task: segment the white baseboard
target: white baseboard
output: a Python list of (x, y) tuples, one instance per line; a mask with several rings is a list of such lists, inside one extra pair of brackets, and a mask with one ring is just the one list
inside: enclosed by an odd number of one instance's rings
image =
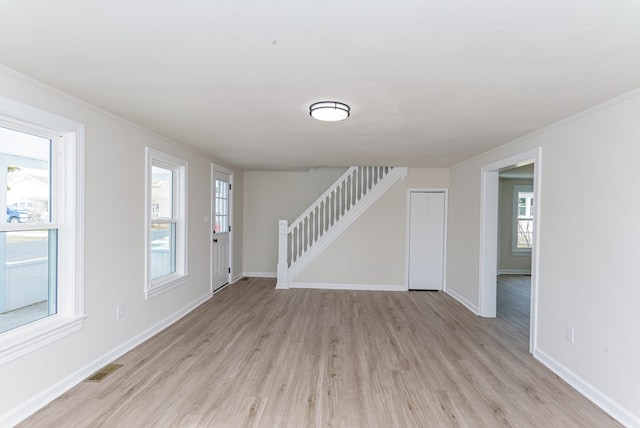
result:
[(232, 279), (230, 284), (234, 284), (238, 281), (243, 278), (244, 274), (239, 274), (232, 278)]
[(3, 415), (0, 415), (0, 427), (15, 426), (87, 378), (101, 368), (110, 363), (179, 320), (212, 297), (212, 293), (209, 292), (141, 333), (123, 343), (101, 357), (86, 365), (50, 387), (40, 392), (31, 398)]
[(465, 298), (450, 288), (446, 288), (445, 293), (449, 295), (462, 304), (468, 309), (476, 315), (479, 315), (479, 311), (478, 307), (470, 302)]
[(531, 275), (531, 269), (501, 269), (497, 271), (497, 275)]
[(245, 272), (241, 275), (244, 276), (249, 277), (270, 278), (277, 278), (277, 276), (276, 272)]
[(405, 285), (396, 285), (374, 284), (365, 284), (321, 283), (307, 283), (293, 282), (289, 284), (289, 288), (312, 289), (344, 290), (363, 291), (407, 291)]
[(533, 354), (535, 358), (575, 389), (623, 425), (629, 427), (640, 427), (640, 416), (632, 413), (623, 407), (618, 403), (557, 361), (547, 354), (536, 347)]

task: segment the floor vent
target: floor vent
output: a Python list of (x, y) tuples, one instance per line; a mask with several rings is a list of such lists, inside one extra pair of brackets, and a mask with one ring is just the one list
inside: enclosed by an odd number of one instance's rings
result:
[(94, 383), (100, 382), (106, 377), (121, 367), (122, 367), (122, 364), (109, 364), (98, 371), (85, 380), (85, 382), (96, 382)]

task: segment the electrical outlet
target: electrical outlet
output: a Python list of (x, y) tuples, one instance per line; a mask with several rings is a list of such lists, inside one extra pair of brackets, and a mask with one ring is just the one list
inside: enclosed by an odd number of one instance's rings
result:
[(205, 214), (204, 219), (205, 224), (208, 224), (209, 222), (209, 217), (210, 216), (206, 215)]
[(123, 318), (125, 313), (124, 312), (124, 304), (118, 304), (116, 307), (116, 319), (119, 320)]
[(573, 343), (574, 343), (575, 337), (575, 331), (574, 327), (567, 325), (565, 327), (565, 338), (568, 342)]

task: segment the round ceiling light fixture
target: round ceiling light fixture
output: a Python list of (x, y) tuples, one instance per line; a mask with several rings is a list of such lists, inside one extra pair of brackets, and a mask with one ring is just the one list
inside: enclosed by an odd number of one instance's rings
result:
[(310, 116), (318, 120), (331, 122), (343, 120), (349, 117), (350, 113), (350, 107), (346, 104), (335, 101), (322, 101), (311, 104), (310, 108)]

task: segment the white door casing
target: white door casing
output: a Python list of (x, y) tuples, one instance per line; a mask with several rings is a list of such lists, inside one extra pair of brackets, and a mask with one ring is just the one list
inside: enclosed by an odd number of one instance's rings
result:
[(497, 161), (482, 167), (481, 172), (481, 206), (480, 229), (479, 292), (479, 316), (490, 318), (496, 318), (497, 289), (498, 202), (499, 188), (499, 171), (523, 165), (534, 162), (534, 182), (533, 189), (536, 212), (533, 219), (533, 241), (531, 269), (531, 288), (529, 349), (532, 354), (537, 347), (537, 336), (538, 314), (537, 306), (539, 257), (539, 231), (541, 207), (541, 186), (542, 178), (541, 174), (542, 148), (538, 147)]
[(441, 191), (409, 191), (409, 233), (408, 270), (408, 288), (412, 290), (443, 290), (444, 279), (445, 211), (445, 193)]
[(211, 265), (211, 272), (212, 292), (217, 290), (230, 282), (231, 272), (231, 204), (232, 176), (231, 172), (220, 168), (214, 165), (213, 169), (212, 190), (212, 195), (211, 234), (212, 238)]

